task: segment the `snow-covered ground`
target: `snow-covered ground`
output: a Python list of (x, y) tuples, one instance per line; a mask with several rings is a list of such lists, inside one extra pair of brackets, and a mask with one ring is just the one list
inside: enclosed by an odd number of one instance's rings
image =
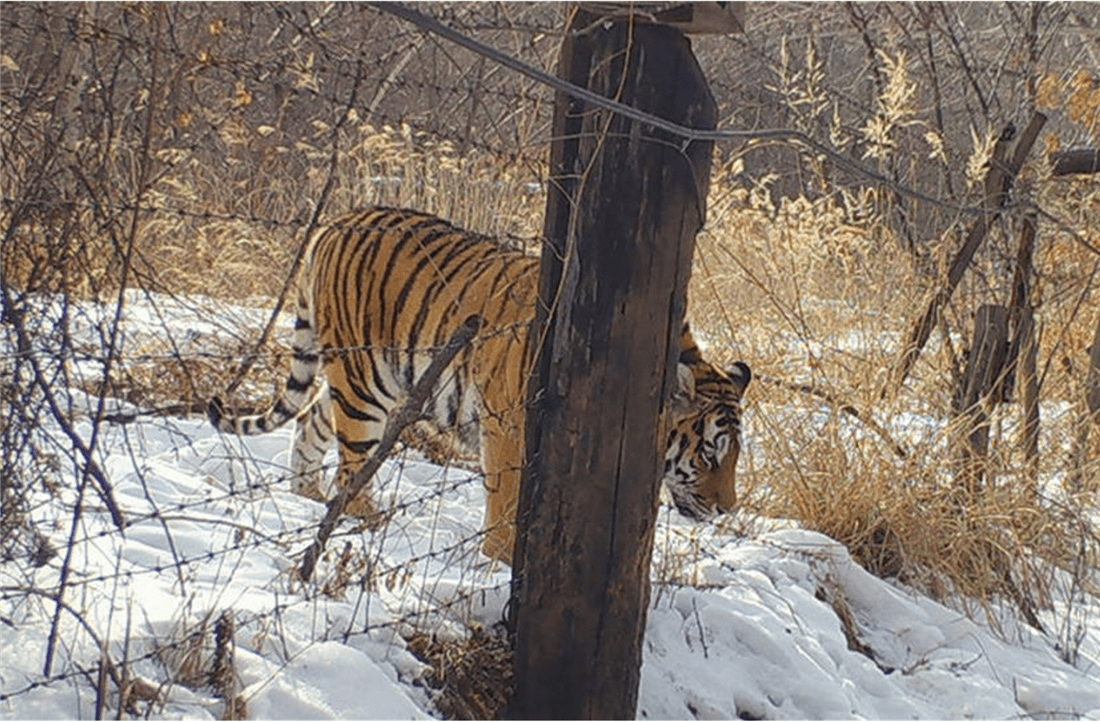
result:
[[(252, 718), (424, 718), (437, 713), (421, 679), (427, 667), (409, 652), (404, 637), (414, 628), (457, 640), (471, 623), (491, 625), (502, 619), (510, 573), (477, 554), (483, 495), (477, 475), (455, 468), (443, 469), (409, 453), (393, 458), (381, 472), (383, 495), (397, 511), (388, 526), (374, 533), (340, 527), (308, 587), (296, 580), (295, 570), (325, 507), (292, 494), (282, 480), (291, 431), (243, 440), (221, 436), (203, 420), (144, 416), (131, 423), (100, 426), (99, 458), (129, 525), (120, 533), (91, 489), (83, 495), (84, 512), (73, 522), (79, 487), (72, 469), (60, 464), (56, 493), (33, 510), (34, 523), (60, 553), (37, 570), (24, 559), (0, 563), (0, 713), (4, 718), (75, 718), (95, 715), (97, 675), (103, 652), (117, 665), (128, 660), (127, 674), (152, 684), (154, 703), (136, 697), (135, 712), (156, 717), (218, 718), (224, 706), (201, 677), (187, 672), (210, 662), (215, 622), (228, 610), (234, 619), (236, 687)], [(661, 512), (637, 716), (646, 719), (1039, 718), (1100, 718), (1100, 600), (1077, 596), (1075, 614), (1086, 621), (1075, 667), (1062, 661), (1056, 639), (1008, 622), (1001, 633), (897, 584), (877, 579), (855, 564), (841, 544), (783, 521), (738, 519), (714, 526), (687, 522), (665, 506)], [(128, 308), (135, 328), (168, 329), (185, 341), (220, 331), (182, 315), (158, 321), (136, 300)], [(48, 675), (44, 673), (58, 577), (68, 551), (70, 572)], [(91, 423), (77, 414), (76, 432), (90, 437)], [(1043, 619), (1053, 624), (1067, 612), (1057, 607)], [(42, 432), (63, 438), (44, 417)], [(75, 408), (95, 401), (74, 393)]]

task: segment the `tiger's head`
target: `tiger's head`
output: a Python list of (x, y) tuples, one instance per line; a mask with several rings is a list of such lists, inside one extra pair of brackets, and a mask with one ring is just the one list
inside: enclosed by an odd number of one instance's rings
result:
[(748, 365), (739, 361), (725, 371), (705, 361), (685, 325), (678, 368), (678, 390), (673, 399), (671, 427), (666, 452), (663, 479), (679, 512), (692, 519), (705, 520), (733, 509), (736, 503), (735, 472), (741, 448), (741, 399), (753, 375)]

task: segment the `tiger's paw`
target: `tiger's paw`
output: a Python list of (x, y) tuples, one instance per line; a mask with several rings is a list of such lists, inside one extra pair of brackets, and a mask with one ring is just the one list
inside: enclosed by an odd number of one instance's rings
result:
[(309, 475), (304, 477), (295, 477), (293, 485), (293, 490), (295, 494), (323, 503), (328, 502), (322, 490), (321, 480), (317, 477), (320, 475)]
[(345, 515), (361, 519), (364, 527), (373, 531), (382, 528), (390, 518), (391, 514), (379, 511), (367, 492), (361, 492), (347, 504), (344, 511)]

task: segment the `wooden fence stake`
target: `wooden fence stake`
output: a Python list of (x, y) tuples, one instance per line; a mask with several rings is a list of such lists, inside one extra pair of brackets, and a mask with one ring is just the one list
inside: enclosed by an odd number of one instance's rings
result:
[(1038, 439), (1040, 427), (1040, 414), (1038, 402), (1039, 388), (1037, 370), (1037, 343), (1035, 335), (1034, 308), (1031, 299), (1031, 279), (1034, 273), (1033, 257), (1038, 220), (1036, 212), (1029, 212), (1023, 216), (1009, 303), (1009, 326), (1011, 337), (1006, 372), (1006, 383), (1014, 382), (1014, 387), (1019, 396), (1024, 422), (1021, 434), (1020, 443), (1025, 459), (1025, 469), (1028, 483), (1034, 494), (1038, 494)]
[(1066, 485), (1068, 489), (1077, 492), (1092, 491), (1093, 493), (1100, 492), (1100, 467), (1095, 460), (1088, 461), (1090, 433), (1096, 428), (1100, 427), (1100, 316), (1098, 316), (1095, 338), (1089, 350), (1089, 367), (1086, 373), (1085, 386), (1085, 408), (1081, 413), (1071, 451), (1071, 470)]
[(1098, 317), (1095, 337), (1090, 350), (1090, 364), (1086, 384), (1087, 391), (1086, 396), (1087, 405), (1092, 415), (1093, 423), (1100, 424), (1100, 317)]
[(1015, 134), (1015, 129), (1011, 124), (1005, 128), (996, 144), (985, 181), (983, 207), (985, 211), (971, 227), (964, 243), (952, 262), (945, 282), (935, 293), (922, 315), (918, 318), (904, 343), (891, 381), (884, 387), (880, 397), (884, 398), (893, 390), (899, 389), (904, 383), (936, 324), (943, 308), (950, 299), (993, 223), (999, 216), (1013, 182), (1046, 120), (1046, 116), (1036, 111), (1016, 145), (1010, 158), (1008, 154), (1009, 146)]
[(970, 500), (976, 499), (986, 472), (989, 440), (989, 417), (992, 409), (1002, 398), (1008, 350), (1008, 308), (999, 305), (987, 304), (980, 307), (975, 316), (973, 341), (965, 373), (955, 399), (956, 410), (963, 423), (961, 434), (965, 441), (962, 445), (961, 464), (961, 480)]
[[(548, 207), (540, 284), (540, 307), (532, 335), (540, 347), (531, 381), (526, 431), (528, 461), (521, 486), (513, 576), (516, 685), (506, 715), (512, 718), (634, 718), (650, 587), (649, 575), (666, 434), (666, 403), (675, 387), (680, 336), (695, 236), (703, 224), (712, 150), (710, 142), (689, 141), (560, 93), (556, 97)], [(686, 38), (676, 29), (661, 25), (620, 21), (574, 22), (562, 46), (560, 74), (572, 83), (677, 123), (701, 129), (715, 127), (716, 106)]]

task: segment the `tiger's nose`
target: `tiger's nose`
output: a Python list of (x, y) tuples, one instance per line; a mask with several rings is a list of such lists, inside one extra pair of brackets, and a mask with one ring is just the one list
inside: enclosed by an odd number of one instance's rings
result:
[(732, 482), (727, 487), (721, 490), (717, 497), (714, 507), (716, 514), (725, 514), (734, 511), (737, 507), (737, 497)]

